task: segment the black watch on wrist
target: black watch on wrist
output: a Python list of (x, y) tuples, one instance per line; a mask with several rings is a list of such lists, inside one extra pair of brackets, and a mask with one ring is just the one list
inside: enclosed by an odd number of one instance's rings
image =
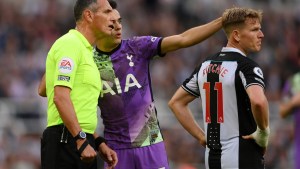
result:
[(75, 141), (79, 139), (85, 139), (86, 137), (86, 133), (82, 131), (81, 131), (74, 137)]

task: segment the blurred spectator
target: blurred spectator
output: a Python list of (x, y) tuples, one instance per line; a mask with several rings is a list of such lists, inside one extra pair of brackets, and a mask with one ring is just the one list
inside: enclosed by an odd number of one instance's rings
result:
[(294, 120), (293, 126), (294, 132), (294, 152), (293, 156), (294, 161), (294, 165), (296, 169), (300, 168), (300, 137), (299, 133), (300, 129), (300, 73), (298, 72), (289, 78), (285, 84), (283, 90), (282, 89), (283, 96), (283, 100), (280, 105), (279, 107), (279, 111), (280, 115), (282, 118), (286, 118), (292, 115)]

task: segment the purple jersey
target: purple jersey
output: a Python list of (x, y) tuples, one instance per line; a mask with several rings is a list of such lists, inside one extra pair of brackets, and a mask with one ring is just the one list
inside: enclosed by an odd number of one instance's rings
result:
[(126, 40), (122, 40), (122, 43), (115, 49), (111, 52), (107, 53), (96, 49), (95, 52), (94, 58), (100, 72), (103, 83), (103, 93), (100, 95), (98, 104), (100, 108), (104, 126), (104, 137), (108, 140), (108, 145), (115, 149), (129, 148), (146, 146), (163, 141), (158, 122), (152, 94), (149, 66), (150, 60), (155, 56), (160, 54), (160, 45), (162, 38), (147, 36), (137, 37)]

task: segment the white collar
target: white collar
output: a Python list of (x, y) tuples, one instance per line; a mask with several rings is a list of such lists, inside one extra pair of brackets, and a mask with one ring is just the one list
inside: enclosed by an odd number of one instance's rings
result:
[(236, 48), (230, 47), (223, 47), (221, 51), (222, 52), (237, 52), (246, 57), (246, 54), (245, 54), (240, 50)]

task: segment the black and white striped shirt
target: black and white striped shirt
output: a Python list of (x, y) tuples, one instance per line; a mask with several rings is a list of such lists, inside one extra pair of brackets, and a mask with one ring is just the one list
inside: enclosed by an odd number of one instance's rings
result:
[(219, 169), (223, 168), (230, 169), (264, 169), (263, 155), (260, 147), (252, 140), (245, 140), (240, 137), (254, 132), (257, 126), (252, 114), (250, 101), (245, 89), (252, 85), (258, 85), (263, 88), (265, 87), (263, 74), (258, 64), (244, 55), (240, 50), (233, 48), (223, 48), (222, 51), (208, 58), (197, 67), (189, 78), (183, 83), (182, 88), (191, 94), (197, 97), (201, 96), (207, 145), (205, 162), (207, 169)]

